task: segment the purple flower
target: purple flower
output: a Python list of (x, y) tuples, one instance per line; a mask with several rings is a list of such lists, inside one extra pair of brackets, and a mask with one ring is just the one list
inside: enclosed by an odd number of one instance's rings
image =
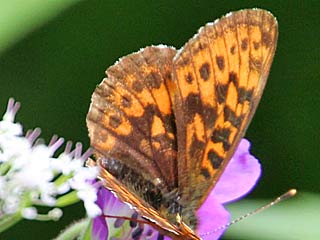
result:
[[(230, 215), (223, 205), (240, 198), (247, 194), (255, 185), (260, 175), (261, 171), (260, 165), (257, 159), (249, 153), (250, 144), (248, 140), (242, 138), (237, 150), (225, 170), (217, 184), (203, 204), (197, 211), (198, 226), (196, 230), (199, 236), (203, 239), (218, 239), (226, 229), (216, 230), (230, 222)], [(146, 239), (154, 240), (159, 239), (159, 233), (147, 224), (142, 224), (135, 221), (126, 221), (121, 219), (107, 218), (100, 216), (93, 219), (92, 232), (92, 239), (96, 240), (105, 239), (109, 236), (112, 239)], [(129, 206), (121, 202), (108, 190), (101, 188), (98, 193), (98, 198), (97, 203), (103, 211), (105, 215), (125, 216), (131, 218), (136, 218), (141, 219)], [(169, 237), (164, 237), (164, 239), (169, 240)]]

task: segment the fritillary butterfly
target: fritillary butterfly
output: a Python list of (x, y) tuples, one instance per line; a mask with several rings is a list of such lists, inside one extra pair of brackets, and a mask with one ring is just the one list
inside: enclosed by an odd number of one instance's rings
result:
[(134, 207), (143, 217), (154, 223), (159, 231), (175, 239), (200, 239), (195, 230), (198, 223), (194, 213), (201, 205), (214, 187), (236, 149), (253, 116), (262, 94), (269, 72), (276, 47), (278, 33), (276, 20), (267, 10), (252, 9), (233, 12), (220, 19), (206, 25), (178, 51), (174, 48), (161, 45), (148, 47), (122, 58), (106, 71), (107, 76), (93, 93), (91, 106), (86, 119), (92, 146), (95, 151), (96, 163), (100, 168), (100, 176), (105, 187), (115, 192), (118, 198)]

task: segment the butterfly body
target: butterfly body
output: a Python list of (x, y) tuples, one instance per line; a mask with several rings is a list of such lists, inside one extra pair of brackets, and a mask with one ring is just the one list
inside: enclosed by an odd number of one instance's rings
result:
[(148, 47), (122, 58), (106, 71), (107, 76), (95, 90), (87, 119), (89, 134), (97, 162), (101, 169), (100, 176), (105, 186), (116, 194), (119, 199), (129, 204), (163, 233), (175, 239), (201, 239), (195, 232), (197, 225), (196, 212), (217, 182), (236, 149), (254, 113), (266, 82), (277, 42), (277, 22), (269, 12), (257, 9), (234, 12), (213, 23), (206, 25), (178, 51), (174, 48), (161, 45)]

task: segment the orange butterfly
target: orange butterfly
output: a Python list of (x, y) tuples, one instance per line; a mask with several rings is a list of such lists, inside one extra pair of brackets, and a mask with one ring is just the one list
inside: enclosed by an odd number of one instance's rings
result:
[(91, 106), (87, 116), (87, 124), (92, 147), (95, 151), (96, 162), (100, 169), (100, 177), (105, 187), (113, 191), (121, 201), (128, 203), (133, 207), (145, 218), (151, 221), (159, 231), (175, 239), (201, 239), (195, 231), (197, 224), (195, 214), (217, 182), (234, 153), (252, 118), (261, 97), (268, 75), (277, 44), (278, 28), (276, 19), (268, 12), (260, 9), (235, 11), (218, 20), (205, 26), (179, 50), (165, 46), (151, 46), (124, 57), (106, 71), (107, 76), (93, 93)]

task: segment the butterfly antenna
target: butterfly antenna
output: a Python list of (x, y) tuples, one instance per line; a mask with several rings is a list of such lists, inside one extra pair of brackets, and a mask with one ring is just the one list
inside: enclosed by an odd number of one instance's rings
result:
[(208, 232), (202, 235), (203, 236), (209, 235), (216, 232), (223, 230), (238, 222), (239, 222), (248, 217), (254, 215), (263, 211), (271, 207), (276, 204), (292, 197), (295, 195), (296, 195), (297, 191), (296, 189), (292, 189), (287, 192), (276, 198), (276, 199), (265, 205), (256, 209), (255, 210), (245, 214), (244, 215), (239, 217), (234, 220), (233, 220), (225, 225), (222, 226), (210, 232)]

